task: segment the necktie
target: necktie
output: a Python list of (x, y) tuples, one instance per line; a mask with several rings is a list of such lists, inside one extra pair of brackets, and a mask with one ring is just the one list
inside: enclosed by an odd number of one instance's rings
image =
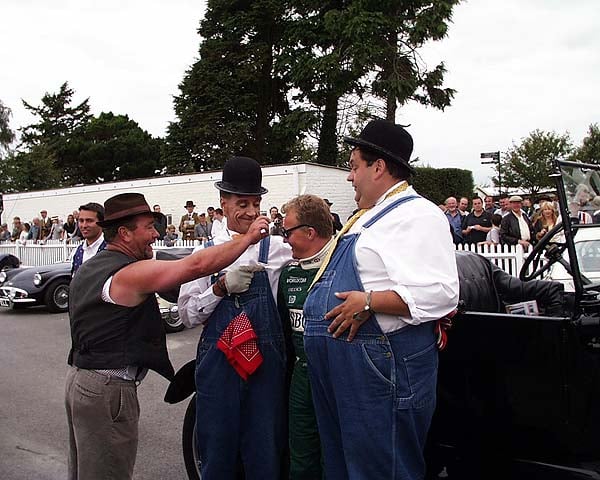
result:
[[(319, 280), (329, 263), (340, 238), (357, 222), (359, 218), (373, 207), (361, 209), (352, 216), (343, 227), (341, 231), (337, 234), (320, 267), (309, 289), (313, 287), (315, 283)], [(407, 182), (403, 182), (403, 183), (388, 193), (384, 198), (387, 199), (396, 194), (405, 191), (409, 186)]]

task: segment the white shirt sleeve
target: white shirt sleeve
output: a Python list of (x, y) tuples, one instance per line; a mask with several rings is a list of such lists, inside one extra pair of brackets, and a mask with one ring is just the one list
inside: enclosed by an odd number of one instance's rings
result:
[[(215, 295), (212, 288), (211, 277), (207, 276), (192, 281), (182, 285), (178, 299), (178, 308), (183, 324), (190, 328), (200, 324), (204, 324), (217, 307), (222, 297)], [(291, 261), (291, 249), (288, 244), (284, 243), (280, 237), (271, 237), (271, 241), (269, 253), (269, 260), (266, 269), (273, 295), (276, 301), (279, 275), (283, 267)], [(241, 265), (258, 265), (259, 244), (251, 246), (234, 262), (229, 267)], [(221, 236), (214, 239), (215, 244), (223, 243), (229, 239)]]
[[(426, 200), (420, 198), (408, 202), (391, 211), (367, 229), (362, 229), (356, 245), (356, 254), (358, 271), (365, 290), (391, 290), (396, 292), (409, 307), (410, 317), (387, 315), (378, 313), (377, 318), (384, 332), (394, 331), (406, 324), (416, 324), (439, 319), (454, 309), (458, 302), (459, 285), (454, 248), (445, 217), (437, 207)], [(368, 218), (359, 223), (364, 224)]]

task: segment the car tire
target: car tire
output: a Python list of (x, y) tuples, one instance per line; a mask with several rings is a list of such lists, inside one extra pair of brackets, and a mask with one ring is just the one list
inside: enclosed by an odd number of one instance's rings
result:
[[(198, 456), (197, 451), (195, 447), (196, 443), (196, 395), (194, 394), (191, 398), (185, 413), (182, 431), (182, 442), (184, 461), (189, 480), (201, 480), (201, 475), (200, 470), (201, 460)], [(244, 480), (245, 476), (240, 459), (238, 458), (237, 472), (236, 476), (237, 480)]]
[(200, 480), (200, 475), (199, 466), (200, 462), (197, 456), (195, 445), (196, 441), (196, 395), (193, 395), (189, 403), (185, 413), (182, 431), (182, 443), (184, 460), (186, 471), (190, 480)]
[(56, 280), (48, 286), (44, 295), (44, 302), (50, 312), (55, 313), (66, 312), (68, 309), (69, 287), (69, 281), (65, 279), (60, 280)]
[(168, 320), (164, 319), (163, 320), (165, 331), (167, 333), (173, 333), (181, 331), (185, 328), (185, 326), (182, 321), (180, 317), (176, 320), (171, 320), (173, 319)]

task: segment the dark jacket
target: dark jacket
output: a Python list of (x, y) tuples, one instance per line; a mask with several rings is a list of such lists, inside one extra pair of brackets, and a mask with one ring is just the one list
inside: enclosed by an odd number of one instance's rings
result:
[[(515, 214), (511, 211), (503, 217), (500, 227), (500, 239), (502, 244), (516, 245), (521, 238), (521, 233), (519, 225), (519, 221)], [(529, 242), (533, 244), (536, 240), (531, 222), (527, 215), (522, 214), (522, 217), (527, 224), (530, 232), (530, 238)]]

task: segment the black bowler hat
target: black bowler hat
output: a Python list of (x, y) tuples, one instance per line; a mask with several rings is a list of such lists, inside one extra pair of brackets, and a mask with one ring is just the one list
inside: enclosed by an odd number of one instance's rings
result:
[(413, 141), (411, 135), (401, 126), (385, 120), (377, 119), (369, 122), (363, 129), (358, 138), (344, 137), (344, 142), (381, 156), (382, 158), (399, 163), (408, 168), (411, 173), (414, 173), (414, 168), (410, 165), (409, 161), (413, 148)]
[(256, 160), (248, 157), (234, 156), (227, 160), (223, 168), (222, 180), (215, 183), (216, 188), (221, 191), (238, 195), (263, 195), (269, 191), (261, 186), (262, 178), (262, 172), (260, 166)]
[(104, 202), (105, 217), (103, 221), (98, 221), (97, 224), (102, 227), (106, 227), (114, 224), (123, 219), (141, 214), (151, 213), (156, 218), (160, 218), (160, 213), (151, 210), (143, 195), (138, 193), (124, 193), (113, 196)]

